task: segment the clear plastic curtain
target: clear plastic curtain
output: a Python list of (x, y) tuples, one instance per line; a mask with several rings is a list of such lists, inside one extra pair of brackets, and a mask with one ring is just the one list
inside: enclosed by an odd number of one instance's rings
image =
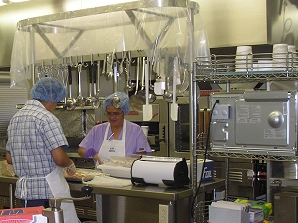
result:
[[(30, 88), (32, 84), (32, 73), (37, 71), (31, 68), (37, 65), (40, 66), (44, 65), (47, 66), (52, 64), (56, 66), (67, 65), (72, 65), (79, 59), (90, 60), (90, 55), (96, 55), (98, 60), (103, 60), (106, 54), (118, 53), (119, 56), (124, 51), (138, 52), (141, 51), (143, 55), (148, 57), (153, 68), (153, 71), (162, 76), (169, 78), (171, 85), (174, 66), (174, 58), (178, 56), (179, 68), (181, 75), (177, 83), (183, 84), (185, 80), (185, 71), (191, 72), (191, 65), (196, 56), (209, 55), (209, 47), (204, 23), (198, 12), (198, 7), (197, 3), (193, 4), (194, 8), (190, 9), (186, 7), (146, 7), (140, 2), (133, 2), (129, 7), (124, 4), (107, 6), (96, 8), (75, 11), (28, 19), (28, 21), (20, 21), (16, 30), (11, 61), (11, 87)], [(179, 85), (177, 89), (181, 89), (184, 87)], [(193, 17), (189, 14), (195, 12)]]

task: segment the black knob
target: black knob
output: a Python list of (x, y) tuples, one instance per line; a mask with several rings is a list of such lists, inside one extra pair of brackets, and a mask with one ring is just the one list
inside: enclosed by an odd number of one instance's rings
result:
[(93, 190), (93, 187), (85, 185), (85, 186), (82, 187), (81, 190), (85, 195), (86, 197), (90, 197)]

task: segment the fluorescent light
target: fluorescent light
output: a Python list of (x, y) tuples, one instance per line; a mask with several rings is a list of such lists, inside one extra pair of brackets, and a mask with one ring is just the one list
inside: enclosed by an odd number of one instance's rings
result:
[(136, 0), (99, 0), (95, 1), (93, 0), (75, 1), (71, 0), (67, 0), (64, 2), (65, 4), (66, 11), (71, 11), (80, 9), (84, 9), (88, 8), (104, 6), (109, 5), (122, 3), (138, 1)]
[(6, 4), (15, 3), (28, 1), (30, 0), (2, 0), (2, 2)]

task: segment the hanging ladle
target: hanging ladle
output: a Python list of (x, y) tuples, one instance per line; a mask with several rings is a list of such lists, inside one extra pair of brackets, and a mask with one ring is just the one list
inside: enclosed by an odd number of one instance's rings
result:
[(149, 62), (148, 60), (149, 72), (149, 97), (148, 95), (149, 99), (149, 103), (153, 103), (156, 99), (156, 94), (154, 92), (154, 88), (151, 82), (152, 82), (151, 78), (152, 72), (152, 68), (150, 63)]
[(76, 100), (78, 105), (81, 107), (84, 107), (86, 102), (86, 97), (85, 99), (82, 95), (81, 83), (82, 85), (81, 80), (81, 76), (82, 66), (83, 66), (82, 62), (79, 62), (78, 65), (78, 73), (79, 85), (78, 83), (79, 87), (78, 85), (79, 89), (79, 95), (78, 95)]
[(133, 109), (138, 112), (141, 113), (143, 112), (143, 104), (145, 104), (144, 98), (139, 96), (138, 94), (139, 82), (139, 77), (140, 63), (140, 59), (138, 56), (137, 60), (136, 73), (136, 88), (135, 93), (131, 96), (130, 97), (130, 104)]
[[(95, 69), (96, 71), (97, 65), (93, 62), (92, 58), (92, 54), (91, 56), (91, 60), (89, 68), (89, 76), (88, 74), (89, 80), (89, 97), (87, 97), (86, 102), (86, 104), (92, 107), (93, 108), (95, 108), (95, 105), (97, 101), (97, 99), (93, 96), (92, 92), (93, 88), (92, 90), (93, 81), (94, 77), (93, 79), (93, 70)], [(94, 69), (93, 68), (94, 66)]]
[(163, 95), (163, 98), (165, 101), (170, 103), (173, 102), (173, 95), (171, 91), (170, 90), (170, 86), (169, 81), (170, 83), (169, 77), (166, 77), (166, 85), (167, 87)]
[(75, 98), (72, 97), (72, 76), (71, 67), (72, 66), (68, 65), (68, 75), (69, 91), (69, 96), (66, 101), (66, 106), (67, 110), (74, 110), (76, 106), (76, 102)]
[[(145, 73), (146, 71), (148, 76), (152, 74), (149, 73), (149, 60), (148, 62), (144, 56), (143, 58), (143, 62), (142, 69), (143, 73), (142, 74), (142, 78), (141, 83), (142, 81), (141, 89), (138, 93), (139, 96), (143, 98), (144, 101), (146, 101), (146, 89), (144, 91), (145, 83)], [(150, 86), (150, 80), (148, 80), (148, 86), (147, 88), (149, 89), (148, 92), (148, 97), (149, 103), (153, 103), (156, 99), (156, 97), (155, 93), (151, 90), (150, 90), (149, 84)], [(147, 66), (147, 71), (146, 69)]]
[(93, 91), (94, 89), (94, 95), (95, 101), (93, 102), (93, 106), (94, 108), (98, 108), (100, 106), (100, 102), (99, 100), (100, 94), (99, 96), (100, 92), (100, 61), (98, 61), (98, 62), (94, 64), (93, 75), (94, 87)]
[(129, 51), (128, 50), (127, 55), (128, 59), (127, 57), (125, 65), (126, 81), (126, 87), (127, 91), (131, 92), (131, 90), (132, 92), (135, 86), (135, 82), (134, 84), (131, 80), (130, 74), (131, 64), (132, 63), (131, 58), (131, 52)]
[(121, 104), (121, 102), (119, 97), (117, 93), (118, 91), (118, 80), (117, 82), (118, 74), (117, 65), (117, 61), (113, 63), (113, 67), (114, 83), (114, 93), (112, 101), (112, 105), (116, 108), (119, 108)]

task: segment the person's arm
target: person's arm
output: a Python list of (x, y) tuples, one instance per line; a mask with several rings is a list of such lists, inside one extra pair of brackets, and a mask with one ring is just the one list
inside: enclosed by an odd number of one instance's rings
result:
[(8, 164), (12, 164), (12, 160), (11, 155), (9, 152), (6, 152), (6, 159)]
[(65, 172), (70, 176), (74, 175), (76, 172), (76, 167), (74, 163), (68, 156), (64, 151), (62, 147), (58, 147), (58, 148), (52, 150), (51, 152), (53, 159), (57, 166), (62, 167), (63, 167)]
[(79, 147), (78, 151), (78, 155), (83, 158), (85, 158), (85, 154), (87, 151), (87, 149), (80, 147)]
[(62, 148), (63, 147), (59, 147), (57, 148), (52, 150), (51, 152), (53, 159), (57, 166), (62, 167), (67, 167), (74, 163), (73, 162), (68, 156)]
[[(86, 155), (87, 149), (80, 147), (79, 146), (78, 152), (79, 156), (83, 158), (88, 158), (90, 157), (86, 157)], [(97, 160), (99, 164), (103, 164), (103, 163), (100, 158), (98, 154), (98, 152), (97, 152), (93, 149), (94, 152), (92, 152), (91, 157), (93, 157), (93, 159)]]

